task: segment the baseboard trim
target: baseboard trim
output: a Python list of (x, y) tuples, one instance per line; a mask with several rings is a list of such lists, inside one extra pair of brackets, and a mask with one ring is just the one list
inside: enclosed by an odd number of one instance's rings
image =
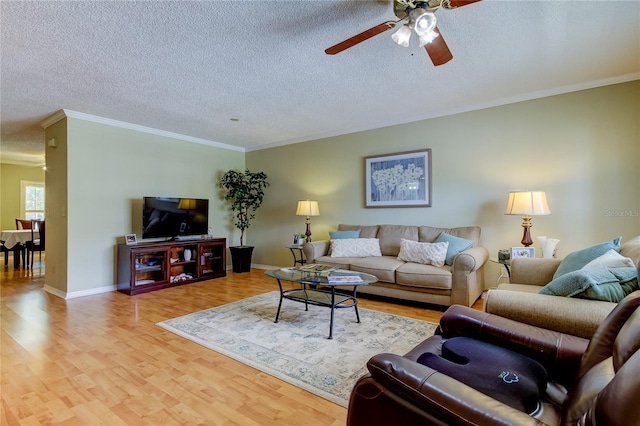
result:
[(75, 298), (116, 291), (117, 287), (115, 285), (111, 286), (106, 286), (85, 290), (73, 292), (64, 292), (55, 288), (46, 285), (42, 288), (48, 293), (66, 300)]

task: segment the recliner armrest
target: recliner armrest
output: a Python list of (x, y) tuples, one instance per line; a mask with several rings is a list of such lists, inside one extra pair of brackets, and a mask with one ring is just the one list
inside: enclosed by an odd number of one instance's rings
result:
[(417, 407), (429, 413), (443, 423), (451, 425), (474, 423), (472, 424), (539, 425), (539, 421), (523, 412), (517, 410), (490, 397), (454, 379), (416, 362), (395, 354), (384, 353), (372, 357), (367, 364), (372, 377), (392, 392), (405, 398)]
[(539, 362), (545, 367), (552, 378), (560, 383), (569, 384), (575, 378), (580, 361), (589, 343), (587, 339), (550, 330), (526, 324), (495, 315), (458, 305), (448, 308), (440, 321), (440, 332), (444, 338), (459, 336), (469, 337), (487, 342), (522, 354)]

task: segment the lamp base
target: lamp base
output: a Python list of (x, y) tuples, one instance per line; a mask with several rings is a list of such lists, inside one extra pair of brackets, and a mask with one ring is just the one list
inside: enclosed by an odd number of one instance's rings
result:
[(306, 237), (306, 241), (307, 243), (311, 242), (311, 236), (312, 234), (310, 229), (310, 225), (311, 221), (309, 216), (307, 216), (306, 219), (306, 231), (305, 233)]
[(528, 247), (533, 244), (533, 242), (531, 238), (530, 229), (532, 225), (531, 224), (531, 217), (529, 216), (524, 216), (523, 219), (522, 227), (524, 228), (523, 237), (521, 241), (521, 243), (524, 247)]

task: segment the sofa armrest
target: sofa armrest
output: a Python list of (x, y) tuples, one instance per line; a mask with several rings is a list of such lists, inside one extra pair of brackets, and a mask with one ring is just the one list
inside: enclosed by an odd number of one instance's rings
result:
[(306, 242), (303, 246), (303, 250), (306, 260), (310, 263), (314, 263), (317, 258), (327, 255), (331, 243), (327, 240), (322, 240), (320, 241)]
[(490, 289), (487, 294), (484, 306), (484, 310), (489, 313), (539, 327), (589, 339), (600, 324), (616, 305), (616, 303), (523, 292), (497, 289)]
[(544, 286), (553, 280), (553, 276), (561, 262), (561, 259), (551, 258), (517, 258), (511, 260), (510, 282), (518, 284), (535, 285)]
[(520, 353), (541, 363), (555, 380), (566, 385), (572, 383), (578, 371), (581, 359), (590, 340), (547, 329), (458, 305), (448, 308), (441, 318), (439, 331), (445, 339), (460, 336), (473, 338)]
[(475, 271), (481, 268), (485, 264), (489, 257), (488, 251), (485, 246), (476, 245), (458, 254), (455, 258), (453, 264), (453, 268), (454, 272), (465, 272), (467, 273)]
[(539, 425), (539, 421), (525, 413), (504, 404), (454, 379), (416, 362), (395, 354), (384, 353), (373, 356), (367, 364), (369, 371), (374, 379), (394, 393), (408, 400), (419, 409), (424, 411), (444, 424), (452, 424)]
[(476, 245), (458, 254), (454, 259), (452, 267), (452, 283), (451, 304), (457, 304), (469, 306), (475, 302), (484, 290), (484, 274), (482, 268), (490, 256), (485, 246)]

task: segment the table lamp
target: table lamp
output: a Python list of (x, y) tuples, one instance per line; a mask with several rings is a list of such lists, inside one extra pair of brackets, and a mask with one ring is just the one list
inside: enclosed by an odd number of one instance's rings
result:
[(533, 242), (530, 234), (531, 220), (531, 216), (536, 215), (549, 215), (550, 213), (546, 198), (546, 193), (543, 191), (510, 191), (507, 207), (505, 214), (510, 215), (523, 215), (523, 220), (522, 225), (524, 231), (521, 243), (525, 247), (529, 247)]
[(311, 232), (310, 228), (311, 220), (311, 216), (319, 216), (319, 209), (317, 201), (303, 200), (299, 200), (297, 206), (296, 215), (301, 216), (306, 216), (306, 233), (305, 231), (306, 238), (306, 242), (311, 242)]

